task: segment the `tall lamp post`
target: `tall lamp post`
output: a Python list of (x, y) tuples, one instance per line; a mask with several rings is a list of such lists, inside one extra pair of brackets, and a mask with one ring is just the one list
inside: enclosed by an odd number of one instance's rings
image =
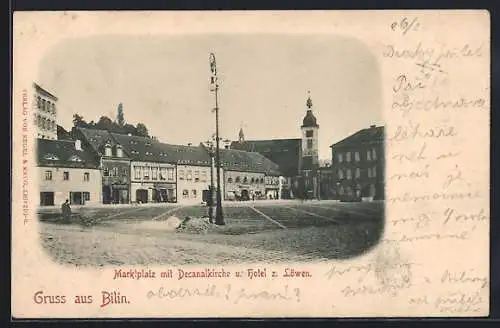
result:
[(216, 205), (215, 224), (220, 225), (225, 225), (222, 208), (221, 192), (220, 169), (219, 134), (219, 119), (218, 96), (218, 91), (219, 87), (217, 75), (216, 61), (214, 53), (210, 53), (209, 59), (210, 63), (211, 75), (211, 91), (213, 91), (215, 95), (215, 108), (214, 108), (216, 119), (216, 141), (215, 158), (217, 186), (216, 193)]
[(207, 142), (209, 155), (210, 155), (210, 176), (209, 197), (208, 201), (209, 209), (209, 215), (210, 223), (214, 223), (213, 219), (214, 219), (213, 211), (214, 195), (214, 171), (214, 149), (213, 142), (209, 140)]

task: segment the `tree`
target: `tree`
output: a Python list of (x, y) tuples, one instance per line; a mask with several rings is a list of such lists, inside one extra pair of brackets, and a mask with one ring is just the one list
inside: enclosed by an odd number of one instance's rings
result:
[(112, 131), (114, 127), (114, 123), (109, 117), (105, 116), (101, 116), (99, 120), (95, 126), (98, 129)]
[(88, 126), (88, 123), (82, 118), (84, 117), (76, 113), (74, 114), (73, 115), (73, 120), (72, 120), (74, 128), (75, 127), (82, 127), (84, 128)]
[(123, 105), (121, 102), (118, 106), (117, 114), (117, 118), (116, 123), (117, 123), (119, 127), (123, 127), (125, 124), (124, 114), (123, 109)]
[(124, 125), (123, 129), (123, 133), (126, 134), (137, 135), (137, 131), (136, 127), (128, 123)]
[(139, 136), (147, 137), (149, 136), (147, 127), (142, 123), (138, 123), (136, 127), (136, 134)]

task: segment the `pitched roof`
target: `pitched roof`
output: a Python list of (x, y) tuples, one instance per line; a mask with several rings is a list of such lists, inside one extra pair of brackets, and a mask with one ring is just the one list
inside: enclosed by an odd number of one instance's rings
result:
[(301, 151), (301, 139), (273, 139), (269, 140), (246, 140), (242, 142), (232, 142), (230, 148), (232, 149), (243, 150), (253, 152), (257, 152), (261, 154), (271, 161), (278, 165), (282, 174), (286, 176), (294, 176), (298, 174), (299, 164), (299, 159)]
[[(93, 129), (77, 127), (75, 130), (78, 132), (73, 134), (79, 134), (85, 138), (86, 142), (92, 147), (93, 151), (102, 156), (104, 153), (104, 149), (106, 144), (112, 145), (110, 146), (115, 149), (118, 144), (110, 132), (106, 130)], [(125, 151), (121, 158), (128, 159)]]
[(70, 133), (63, 128), (62, 126), (58, 125), (57, 126), (57, 139), (60, 140), (73, 140)]
[(354, 146), (365, 144), (369, 144), (378, 143), (384, 142), (384, 126), (370, 126), (372, 127), (360, 130), (353, 134), (330, 146), (331, 148)]
[(42, 87), (38, 84), (37, 83), (33, 83), (34, 88), (39, 92), (44, 95), (51, 98), (56, 101), (59, 99), (54, 95)]
[(161, 149), (158, 141), (150, 138), (144, 137), (127, 135), (114, 133), (110, 133), (113, 139), (113, 142), (122, 146), (124, 151), (131, 160), (138, 161), (148, 162), (169, 163), (175, 163), (171, 159), (164, 155), (163, 149)]
[(80, 168), (99, 169), (99, 162), (96, 155), (92, 150), (87, 149), (81, 150), (83, 151), (76, 150), (74, 141), (66, 140), (37, 139), (37, 165), (40, 166), (65, 167), (70, 168)]
[(279, 175), (281, 174), (279, 166), (261, 154), (256, 152), (250, 152), (242, 150), (226, 149), (220, 149), (221, 162), (222, 162), (224, 170), (235, 171), (254, 172), (265, 173), (269, 175)]

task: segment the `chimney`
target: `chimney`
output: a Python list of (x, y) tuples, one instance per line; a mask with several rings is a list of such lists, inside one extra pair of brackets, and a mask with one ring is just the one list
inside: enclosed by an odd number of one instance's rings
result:
[(82, 141), (78, 139), (76, 140), (75, 141), (75, 149), (78, 151), (82, 151), (81, 142)]

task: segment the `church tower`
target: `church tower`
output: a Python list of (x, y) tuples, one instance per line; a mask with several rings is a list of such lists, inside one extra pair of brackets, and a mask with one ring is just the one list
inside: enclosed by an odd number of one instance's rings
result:
[(243, 143), (245, 140), (243, 129), (241, 126), (238, 136), (238, 139), (239, 143)]
[(317, 198), (318, 189), (317, 170), (319, 166), (318, 149), (318, 139), (319, 125), (317, 124), (317, 120), (312, 111), (313, 104), (310, 96), (310, 92), (308, 92), (308, 98), (306, 102), (307, 109), (305, 117), (303, 119), (303, 123), (301, 127), (301, 134), (302, 138), (301, 147), (302, 152), (301, 169), (301, 175), (304, 181), (304, 187), (309, 198)]

